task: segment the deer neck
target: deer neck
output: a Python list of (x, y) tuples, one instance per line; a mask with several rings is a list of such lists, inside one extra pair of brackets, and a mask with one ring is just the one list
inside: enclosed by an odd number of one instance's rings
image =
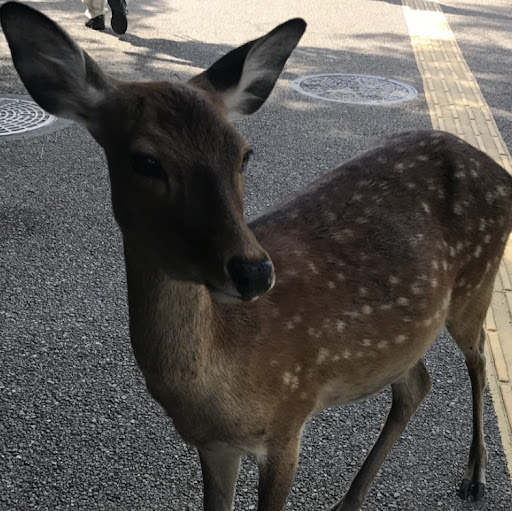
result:
[(204, 286), (173, 280), (159, 268), (154, 267), (136, 253), (125, 246), (125, 257), (127, 278), (131, 341), (137, 362), (147, 379), (155, 379), (166, 384), (181, 383), (195, 379), (203, 372), (206, 361), (211, 360), (210, 349), (213, 333), (212, 328), (215, 311), (210, 295)]

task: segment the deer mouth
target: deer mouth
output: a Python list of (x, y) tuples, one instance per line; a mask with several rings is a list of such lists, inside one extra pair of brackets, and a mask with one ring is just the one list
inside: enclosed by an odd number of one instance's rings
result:
[(206, 286), (213, 300), (219, 303), (226, 304), (237, 304), (247, 302), (252, 302), (257, 300), (260, 295), (248, 296), (244, 296), (234, 291), (230, 292), (211, 285), (207, 283)]

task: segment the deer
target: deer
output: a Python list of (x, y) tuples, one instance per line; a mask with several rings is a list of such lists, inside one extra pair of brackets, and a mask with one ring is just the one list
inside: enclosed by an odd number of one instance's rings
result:
[(65, 31), (39, 11), (13, 1), (0, 6), (0, 18), (16, 70), (33, 99), (49, 113), (83, 124), (105, 152), (109, 171), (113, 213), (122, 235), (126, 271), (131, 345), (150, 395), (161, 405), (184, 440), (198, 448), (203, 478), (205, 511), (231, 511), (241, 457), (253, 455), (259, 467), (258, 511), (283, 511), (294, 480), (304, 425), (313, 415), (329, 407), (356, 402), (391, 386), (392, 404), (379, 437), (347, 491), (330, 511), (359, 511), (382, 463), (431, 389), (431, 380), (422, 358), (445, 326), (464, 355), (473, 390), (472, 439), (468, 462), (458, 492), (461, 498), (479, 500), (484, 496), (487, 455), (483, 426), (483, 393), (486, 386), (483, 325), (500, 261), (512, 226), (512, 177), (489, 156), (453, 135), (439, 131), (422, 131), (393, 135), (379, 145), (330, 172), (304, 190), (246, 223), (243, 208), (245, 169), (252, 150), (248, 141), (233, 127), (232, 120), (256, 112), (268, 98), (286, 62), (305, 31), (306, 23), (298, 18), (287, 21), (265, 35), (228, 52), (206, 70), (187, 81), (125, 82), (105, 74)]

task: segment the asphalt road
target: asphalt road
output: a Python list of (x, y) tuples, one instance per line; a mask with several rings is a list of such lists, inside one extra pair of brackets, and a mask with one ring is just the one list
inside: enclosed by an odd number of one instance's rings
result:
[[(124, 271), (120, 237), (112, 218), (105, 158), (85, 130), (75, 125), (57, 132), (21, 141), (0, 141), (0, 510), (199, 510), (202, 502), (201, 476), (197, 454), (178, 437), (169, 420), (147, 394), (129, 345)], [(120, 78), (138, 80), (185, 79), (202, 70), (229, 49), (262, 34), (288, 18), (302, 15), (309, 23), (308, 30), (264, 109), (238, 125), (257, 150), (248, 173), (247, 211), (250, 217), (315, 179), (329, 169), (369, 147), (380, 137), (404, 130), (430, 127), (429, 114), (399, 1), (342, 0), (274, 2), (270, 0), (147, 0), (130, 4), (130, 26), (125, 36), (86, 30), (80, 1), (28, 1), (61, 23), (106, 70)], [(479, 504), (461, 502), (455, 492), (466, 463), (471, 435), (471, 389), (461, 356), (448, 336), (442, 335), (426, 358), (435, 386), (381, 469), (366, 502), (364, 510), (512, 510), (512, 490), (490, 397), (486, 394), (485, 423), (489, 455), (487, 496)], [(344, 493), (377, 435), (390, 404), (388, 391), (365, 402), (321, 413), (306, 427), (299, 469), (287, 508), (311, 511), (325, 509)], [(471, 69), (476, 75), (508, 146), (512, 150), (512, 45), (510, 37), (510, 9), (505, 2), (447, 0), (442, 5)], [(299, 76), (327, 72), (371, 74), (403, 80), (420, 91), (415, 101), (388, 106), (363, 106), (329, 103), (302, 96), (292, 90), (290, 81)], [(249, 459), (243, 465), (236, 495), (236, 509), (255, 509), (257, 474), (254, 463)], [(10, 61), (5, 41), (0, 35), (0, 93), (25, 93)]]

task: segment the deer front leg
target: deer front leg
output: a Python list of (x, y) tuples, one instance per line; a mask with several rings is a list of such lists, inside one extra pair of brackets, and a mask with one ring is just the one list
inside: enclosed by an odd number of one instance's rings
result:
[(240, 464), (240, 452), (225, 446), (206, 447), (198, 448), (202, 467), (204, 494), (204, 511), (231, 511)]
[(259, 475), (258, 504), (258, 511), (281, 511), (284, 509), (288, 495), (292, 486), (297, 467), (300, 447), (301, 433), (282, 442), (275, 442), (268, 450), (267, 455), (258, 457)]
[(392, 406), (382, 430), (375, 444), (342, 500), (332, 507), (330, 511), (356, 511), (360, 509), (375, 477), (381, 465), (396, 442), (405, 429), (410, 419), (423, 400), (428, 394), (431, 388), (431, 379), (421, 359), (408, 373), (392, 384)]

